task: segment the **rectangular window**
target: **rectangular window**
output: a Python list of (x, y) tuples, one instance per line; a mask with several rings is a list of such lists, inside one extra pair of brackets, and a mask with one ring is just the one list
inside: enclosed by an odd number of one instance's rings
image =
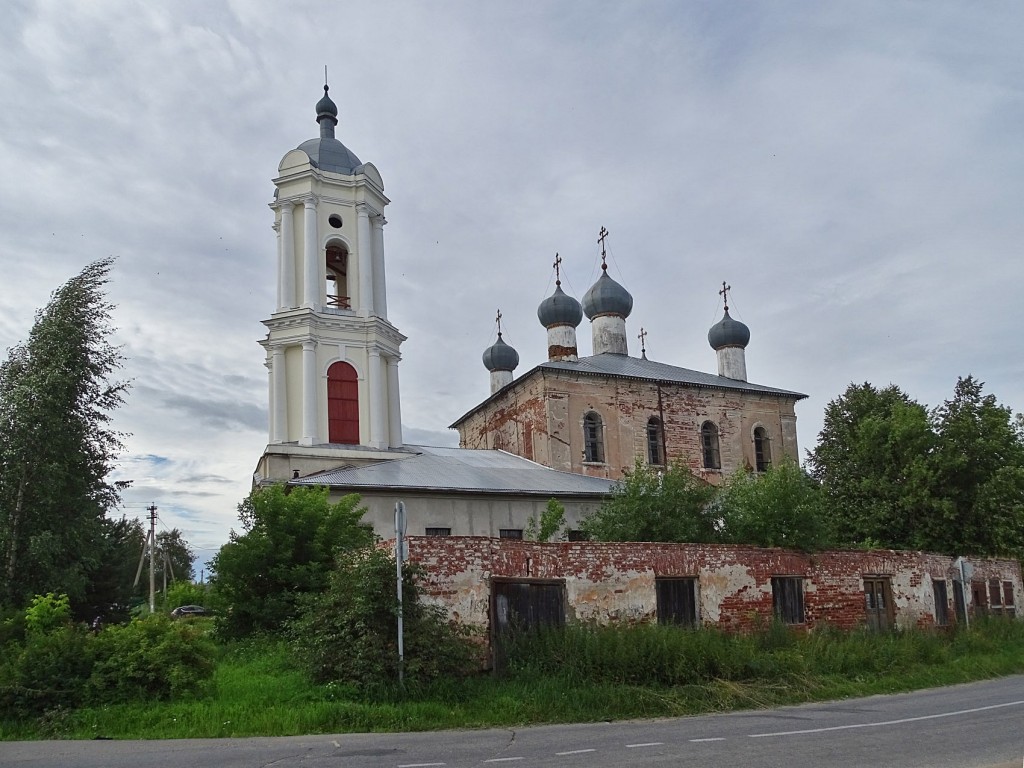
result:
[(772, 577), (771, 582), (772, 586), (774, 613), (781, 621), (787, 624), (801, 624), (805, 622), (804, 608), (803, 577)]
[(567, 540), (571, 542), (588, 541), (589, 537), (586, 532), (576, 529), (568, 529)]
[(523, 539), (523, 529), (500, 528), (499, 531), (499, 537), (505, 539)]
[(949, 618), (947, 585), (944, 580), (933, 580), (933, 591), (935, 607), (934, 614), (935, 622), (936, 626), (949, 626)]
[(697, 600), (697, 579), (692, 577), (655, 578), (657, 609), (657, 619), (659, 624), (669, 624), (693, 628), (697, 626), (698, 621)]
[(425, 530), (425, 535), (428, 536), (442, 537), (451, 535), (451, 527), (427, 527)]
[(1003, 581), (1003, 605), (1004, 611), (1007, 616), (1014, 617), (1015, 613), (1014, 595), (1013, 584), (1011, 581)]

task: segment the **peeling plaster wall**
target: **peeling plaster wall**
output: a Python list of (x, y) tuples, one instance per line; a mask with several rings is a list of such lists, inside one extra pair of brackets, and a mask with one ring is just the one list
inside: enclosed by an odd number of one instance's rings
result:
[[(947, 581), (947, 614), (954, 619), (955, 560), (938, 554), (883, 550), (864, 552), (837, 551), (808, 554), (785, 550), (723, 545), (576, 542), (542, 543), (478, 537), (409, 538), (410, 559), (421, 564), (425, 573), (424, 593), (427, 600), (445, 608), (452, 617), (488, 632), (491, 583), (493, 579), (558, 580), (565, 585), (566, 619), (599, 623), (656, 621), (657, 609), (655, 582), (657, 577), (697, 577), (700, 622), (742, 632), (771, 621), (774, 612), (771, 579), (779, 575), (803, 578), (806, 628), (828, 625), (851, 630), (865, 623), (864, 577), (878, 576), (890, 579), (895, 623), (899, 628), (928, 627), (935, 625), (934, 579)], [(1021, 618), (1022, 585), (1020, 564), (1014, 560), (968, 559), (975, 569), (974, 580), (1009, 582), (1015, 599), (1017, 618)], [(968, 590), (968, 609), (975, 609)]]

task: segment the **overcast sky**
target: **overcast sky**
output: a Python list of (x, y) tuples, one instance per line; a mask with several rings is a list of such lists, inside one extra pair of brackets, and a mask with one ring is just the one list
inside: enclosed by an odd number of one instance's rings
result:
[[(634, 356), (642, 325), (650, 359), (715, 373), (706, 331), (720, 316), (720, 282), (732, 284), (731, 313), (752, 329), (747, 364), (750, 381), (809, 394), (797, 407), (801, 451), (814, 447), (825, 405), (853, 382), (894, 383), (930, 407), (949, 397), (958, 376), (974, 374), (1007, 406), (1024, 411), (1023, 304), (1017, 294), (1024, 279), (1024, 3), (777, 2), (288, 2), (256, 0), (15, 2), (0, 27), (0, 350), (22, 341), (51, 291), (97, 258), (117, 256), (110, 294), (133, 388), (114, 425), (131, 434), (118, 476), (133, 481), (123, 513), (140, 517), (155, 502), (164, 528), (179, 527), (205, 561), (225, 542), (267, 439), (267, 375), (258, 341), (275, 303), (275, 240), (269, 203), (278, 162), (289, 149), (318, 134), (313, 106), (320, 97), (325, 63), (341, 121), (336, 134), (362, 161), (376, 164), (391, 200), (385, 229), (390, 319), (403, 332), (402, 409), (407, 443), (456, 444), (448, 425), (489, 393), (480, 352), (493, 341), (496, 309), (525, 372), (546, 358), (546, 338), (535, 307), (553, 288), (551, 261), (562, 254), (564, 288), (579, 299), (599, 274), (598, 229), (609, 228), (610, 273), (634, 295), (634, 312), (626, 323)], [(580, 354), (590, 354), (589, 323), (580, 327)]]

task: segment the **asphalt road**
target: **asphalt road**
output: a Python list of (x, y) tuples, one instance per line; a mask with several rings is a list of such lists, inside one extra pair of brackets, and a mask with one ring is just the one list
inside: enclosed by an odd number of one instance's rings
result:
[(0, 743), (0, 766), (82, 768), (330, 768), (342, 765), (372, 768), (466, 768), (470, 766), (588, 768), (627, 766), (753, 766), (795, 768), (853, 767), (1020, 768), (1024, 765), (1024, 675), (991, 681), (891, 696), (881, 696), (760, 711), (665, 720), (431, 733), (322, 735), (305, 737), (158, 741), (73, 741)]

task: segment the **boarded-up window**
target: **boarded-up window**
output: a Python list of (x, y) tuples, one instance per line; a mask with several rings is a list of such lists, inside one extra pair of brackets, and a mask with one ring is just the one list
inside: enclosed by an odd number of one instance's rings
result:
[(754, 431), (755, 465), (756, 471), (761, 472), (766, 472), (771, 465), (771, 455), (770, 442), (766, 430), (762, 427), (757, 427)]
[(703, 460), (703, 464), (706, 469), (721, 469), (719, 438), (719, 434), (717, 426), (712, 421), (705, 421), (701, 428), (701, 437)]
[(354, 368), (346, 362), (335, 362), (328, 370), (328, 411), (329, 443), (360, 444), (359, 427), (358, 377)]
[(647, 427), (647, 435), (648, 463), (652, 465), (660, 465), (664, 464), (664, 458), (662, 455), (662, 423), (657, 417), (653, 417), (648, 420)]
[(771, 581), (772, 587), (774, 612), (777, 618), (786, 624), (801, 624), (805, 622), (804, 608), (803, 577), (772, 577)]
[(585, 415), (583, 424), (584, 436), (584, 462), (603, 463), (604, 459), (603, 426), (603, 422), (600, 415), (592, 411)]
[(949, 618), (947, 585), (944, 580), (932, 580), (935, 609), (934, 614), (936, 626), (949, 626)]
[(499, 537), (505, 539), (523, 539), (523, 529), (500, 528), (499, 531)]
[(890, 581), (888, 577), (864, 577), (865, 613), (866, 622), (869, 628), (879, 631), (891, 629), (893, 622), (893, 614)]
[(674, 578), (667, 577), (655, 579), (658, 624), (670, 624), (688, 627), (696, 627), (698, 622), (697, 599), (697, 579), (692, 577)]

